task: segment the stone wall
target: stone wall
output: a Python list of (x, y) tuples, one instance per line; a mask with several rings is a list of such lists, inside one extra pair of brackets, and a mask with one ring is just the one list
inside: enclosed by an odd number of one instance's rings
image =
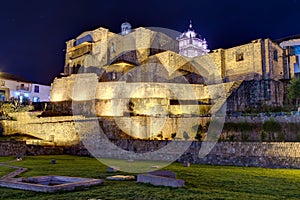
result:
[[(188, 161), (195, 164), (229, 165), (238, 166), (252, 166), (257, 167), (280, 168), (300, 168), (300, 142), (293, 143), (275, 142), (268, 143), (264, 142), (223, 142), (217, 143), (208, 155), (203, 158), (199, 158), (198, 156), (201, 146), (201, 142), (192, 142), (189, 148), (177, 161), (180, 162)], [(172, 142), (170, 141), (152, 141), (130, 140), (120, 140), (114, 142), (118, 147), (124, 150), (134, 152), (139, 152), (143, 153), (143, 160), (151, 159), (154, 157), (146, 157), (150, 154), (145, 154), (145, 152), (152, 152), (167, 146)], [(88, 155), (88, 151), (81, 146), (81, 148), (78, 147), (68, 148), (68, 153), (73, 154)], [(110, 151), (101, 157), (112, 158), (125, 159), (127, 158), (126, 153), (122, 155), (112, 151)], [(169, 151), (169, 152), (159, 156), (160, 160), (167, 161), (174, 157), (176, 151)], [(178, 141), (176, 145), (181, 148), (183, 141)], [(132, 155), (130, 155), (131, 160), (136, 158)]]
[(285, 88), (287, 84), (283, 82), (272, 80), (254, 80), (250, 81), (243, 81), (238, 88), (235, 89), (230, 95), (227, 100), (227, 112), (243, 111), (246, 109), (251, 109), (262, 110), (264, 106), (268, 105), (269, 106), (283, 106), (283, 104), (287, 95)]
[[(262, 142), (260, 141), (272, 142), (276, 141), (279, 142), (283, 141), (288, 142), (300, 142), (300, 125), (299, 123), (300, 119), (300, 115), (291, 115), (289, 116), (285, 115), (283, 116), (255, 116), (257, 117), (251, 116), (230, 117), (226, 117), (224, 127), (219, 139), (221, 141), (232, 141), (255, 142)], [(263, 131), (263, 122), (272, 119), (280, 124), (281, 129), (276, 132), (269, 132)], [(246, 122), (251, 128), (251, 131), (248, 127), (248, 130), (239, 130), (238, 126), (243, 126)], [(262, 136), (263, 133), (265, 135), (263, 140)]]
[(79, 143), (81, 137), (89, 136), (95, 122), (99, 122), (101, 128), (110, 139), (130, 138), (155, 139), (160, 139), (159, 133), (164, 140), (166, 138), (171, 139), (171, 133), (177, 133), (176, 137), (182, 140), (184, 130), (190, 134), (190, 138), (194, 138), (192, 127), (200, 123), (201, 124), (205, 125), (209, 119), (208, 117), (197, 118), (187, 117), (174, 118), (161, 116), (143, 116), (107, 117), (98, 118), (92, 117), (85, 117), (80, 115), (68, 116), (46, 117), (37, 117), (37, 113), (24, 112), (26, 113), (13, 113), (9, 114), (17, 120), (1, 120), (0, 122), (3, 127), (3, 135), (11, 135), (17, 133), (31, 135), (45, 142), (52, 142), (57, 145), (63, 145), (68, 146)]
[[(201, 142), (192, 142), (189, 148), (177, 161), (180, 162), (188, 161), (195, 164), (227, 165), (240, 166), (248, 166), (274, 168), (300, 168), (300, 143), (298, 142), (293, 143), (277, 142), (265, 143), (267, 142), (243, 142), (245, 143), (237, 142), (225, 142), (217, 143), (208, 155), (203, 158), (199, 158), (198, 154), (201, 147)], [(85, 156), (91, 156), (90, 152), (82, 145), (76, 145), (65, 147), (49, 147), (33, 145), (28, 145), (24, 142), (10, 141), (0, 141), (0, 156), (35, 155), (46, 155), (65, 154)], [(119, 141), (114, 141), (117, 146), (126, 151), (139, 152), (143, 153), (143, 160), (151, 159), (154, 157), (147, 157), (146, 152), (154, 151), (169, 145), (171, 141), (157, 141), (127, 140), (117, 140)], [(126, 159), (126, 156), (114, 152), (108, 151), (101, 157), (111, 158)], [(167, 161), (174, 156), (172, 150), (170, 152), (159, 156), (159, 160)], [(177, 142), (178, 148), (181, 146), (184, 141)], [(131, 154), (130, 159), (136, 159)]]
[(69, 116), (47, 117), (42, 118), (36, 117), (37, 113), (23, 112), (25, 113), (10, 113), (9, 115), (15, 118), (17, 120), (1, 120), (0, 124), (1, 123), (3, 127), (3, 135), (11, 135), (17, 133), (30, 135), (35, 137), (44, 141), (54, 142), (59, 145), (68, 145), (77, 144), (79, 141), (78, 132), (75, 127), (75, 120), (83, 119), (79, 116)]
[[(186, 132), (190, 135), (190, 140), (194, 140), (196, 132), (193, 128), (196, 125), (200, 124), (205, 127), (210, 120), (210, 117), (193, 117), (189, 116), (175, 117), (153, 116), (135, 116), (113, 117), (102, 117), (98, 118), (92, 117), (85, 117), (80, 115), (70, 116), (44, 117), (37, 117), (37, 113), (29, 113), (11, 113), (10, 115), (16, 119), (16, 121), (10, 120), (1, 120), (0, 124), (3, 130), (3, 135), (11, 135), (17, 133), (30, 135), (40, 139), (44, 142), (52, 142), (57, 145), (63, 145), (68, 146), (78, 144), (81, 138), (86, 136), (88, 137), (95, 122), (100, 122), (98, 123), (109, 139), (114, 139), (114, 140), (127, 138), (154, 139), (167, 139), (171, 140), (171, 134), (176, 133), (176, 140), (184, 140), (183, 133)], [(279, 122), (281, 126), (281, 131), (272, 135), (267, 133), (265, 140), (261, 140), (262, 126), (263, 122), (271, 118), (267, 116), (255, 117), (226, 117), (225, 123), (233, 123), (237, 124), (247, 122), (252, 128), (251, 130), (241, 131), (240, 130), (223, 128), (219, 141), (249, 141), (253, 142), (268, 141), (287, 141), (300, 142), (300, 116), (294, 115), (289, 116), (279, 116), (273, 117), (275, 121)]]
[(63, 154), (64, 152), (64, 147), (53, 147), (47, 146), (49, 147), (44, 146), (32, 145), (26, 145), (26, 142), (24, 141), (0, 141), (0, 156), (14, 156), (23, 155), (21, 156), (30, 155), (56, 155)]
[(300, 168), (300, 142), (295, 143), (273, 142), (269, 143), (263, 142), (262, 143), (256, 142), (251, 143), (231, 142), (225, 142), (217, 143), (209, 154), (203, 158), (198, 158), (197, 153), (201, 145), (201, 143), (194, 142), (191, 146), (188, 152), (187, 152), (178, 160), (181, 162), (188, 160), (192, 163), (202, 164), (223, 165), (246, 166), (262, 167), (273, 168)]

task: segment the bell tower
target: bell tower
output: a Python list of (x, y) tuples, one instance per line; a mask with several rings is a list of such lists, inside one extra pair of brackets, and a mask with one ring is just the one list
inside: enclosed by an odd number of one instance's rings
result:
[(196, 32), (193, 28), (191, 19), (190, 22), (188, 29), (184, 32), (176, 39), (179, 41), (179, 54), (185, 56), (189, 57), (193, 57), (200, 56), (206, 54), (210, 51), (208, 48), (207, 42), (206, 42), (205, 38), (202, 39), (201, 35)]

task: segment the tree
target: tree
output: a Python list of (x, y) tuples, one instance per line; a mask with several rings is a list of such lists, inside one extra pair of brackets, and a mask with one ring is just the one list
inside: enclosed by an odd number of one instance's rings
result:
[(291, 100), (295, 100), (296, 102), (296, 106), (297, 108), (299, 104), (300, 92), (300, 78), (297, 78), (295, 77), (291, 79), (290, 84), (289, 83), (287, 90), (288, 88), (288, 96)]
[(176, 133), (172, 133), (171, 136), (172, 139), (174, 140), (176, 136)]

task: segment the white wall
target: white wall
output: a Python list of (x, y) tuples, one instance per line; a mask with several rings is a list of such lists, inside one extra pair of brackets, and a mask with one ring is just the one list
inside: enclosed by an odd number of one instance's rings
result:
[[(26, 98), (29, 98), (31, 102), (40, 101), (49, 101), (50, 99), (50, 86), (32, 83), (28, 82), (24, 82), (0, 78), (0, 82), (5, 84), (4, 85), (0, 85), (0, 90), (5, 90), (9, 89), (9, 94), (5, 93), (5, 100), (8, 100), (13, 97), (23, 101), (25, 97)], [(39, 89), (38, 88), (38, 92), (34, 90), (36, 85)], [(0, 99), (1, 101), (1, 96)]]

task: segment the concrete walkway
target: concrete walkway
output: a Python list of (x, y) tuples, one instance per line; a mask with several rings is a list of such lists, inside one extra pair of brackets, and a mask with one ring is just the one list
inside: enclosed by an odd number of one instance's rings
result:
[(16, 169), (16, 170), (8, 174), (1, 177), (0, 180), (4, 180), (12, 178), (28, 170), (29, 169), (17, 166), (9, 165), (10, 163), (19, 162), (21, 161), (15, 160), (11, 160), (13, 161), (4, 162), (0, 162), (0, 166), (3, 166), (11, 168)]

